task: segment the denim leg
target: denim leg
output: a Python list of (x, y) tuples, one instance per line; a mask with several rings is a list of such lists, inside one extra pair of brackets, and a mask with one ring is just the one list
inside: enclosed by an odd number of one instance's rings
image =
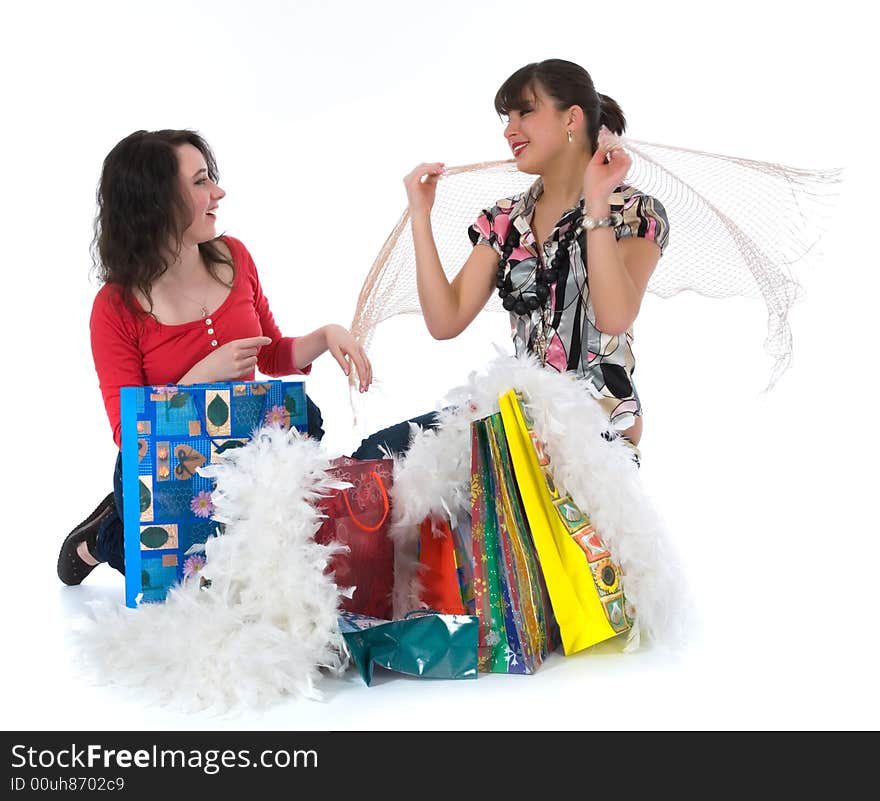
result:
[(380, 446), (395, 454), (401, 454), (408, 450), (410, 442), (410, 423), (414, 423), (423, 428), (436, 428), (438, 417), (437, 412), (430, 412), (393, 425), (374, 433), (362, 441), (359, 447), (353, 452), (352, 457), (358, 459), (381, 459), (385, 456)]
[(306, 395), (307, 405), (307, 432), (310, 438), (320, 441), (324, 437), (323, 420), (322, 415), (318, 406)]
[(94, 557), (107, 563), (121, 573), (125, 574), (124, 559), (124, 534), (122, 518), (123, 514), (122, 473), (121, 451), (116, 462), (113, 479), (115, 510), (112, 510), (101, 524), (98, 530)]

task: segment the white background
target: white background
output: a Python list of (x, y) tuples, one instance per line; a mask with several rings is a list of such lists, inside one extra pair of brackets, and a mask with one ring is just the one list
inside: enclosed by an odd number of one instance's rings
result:
[[(2, 102), (0, 215), (6, 284), (2, 323), (4, 476), (2, 726), (7, 729), (410, 729), (443, 728), (604, 729), (874, 729), (878, 723), (876, 451), (874, 412), (877, 276), (875, 196), (878, 178), (869, 21), (855, 4), (735, 2), (726, 6), (668, 2), (480, 3), (154, 2), (33, 2), (5, 11), (0, 56)], [(326, 702), (288, 701), (264, 714), (215, 719), (149, 706), (139, 693), (93, 685), (79, 673), (69, 631), (91, 598), (122, 602), (122, 578), (102, 566), (79, 588), (64, 588), (54, 575), (57, 550), (67, 531), (109, 490), (114, 451), (92, 366), (87, 323), (96, 285), (88, 276), (94, 192), (103, 156), (135, 128), (197, 128), (215, 148), (225, 190), (220, 227), (249, 245), (281, 329), (294, 335), (331, 321), (349, 325), (363, 277), (406, 203), (400, 178), (422, 159), (458, 164), (508, 156), (491, 102), (498, 85), (518, 66), (552, 56), (577, 61), (625, 109), (633, 138), (806, 167), (844, 166), (846, 175), (820, 266), (803, 277), (807, 296), (793, 311), (794, 364), (771, 393), (761, 394), (771, 366), (762, 348), (765, 315), (762, 303), (683, 296), (666, 302), (647, 297), (638, 324), (639, 387), (647, 408), (643, 478), (683, 554), (704, 626), (684, 652), (555, 656), (533, 677), (483, 676), (474, 682), (425, 682), (385, 674), (367, 689), (354, 674), (324, 683)], [(317, 363), (308, 388), (324, 409), (329, 447), (347, 450), (355, 442), (344, 377), (328, 356)], [(451, 388), (484, 354), (450, 344), (432, 352), (435, 368)], [(402, 417), (428, 410), (437, 399), (416, 385), (410, 397), (398, 398)], [(422, 347), (409, 337), (399, 343), (401, 364), (418, 363)], [(692, 345), (682, 363), (671, 366), (666, 353), (683, 339)], [(507, 324), (499, 320), (496, 338), (506, 341)]]

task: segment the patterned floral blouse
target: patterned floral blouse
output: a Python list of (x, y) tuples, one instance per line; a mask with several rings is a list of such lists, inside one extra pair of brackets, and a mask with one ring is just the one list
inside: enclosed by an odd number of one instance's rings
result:
[[(563, 265), (558, 282), (550, 290), (550, 330), (545, 333), (549, 343), (546, 352), (546, 364), (559, 371), (572, 371), (579, 377), (589, 379), (601, 395), (600, 402), (616, 425), (626, 427), (632, 423), (632, 416), (641, 414), (641, 406), (632, 377), (635, 365), (632, 326), (623, 335), (610, 335), (597, 330), (590, 296), (586, 260), (586, 231), (571, 243), (569, 265)], [(539, 264), (538, 247), (530, 225), (535, 205), (544, 189), (540, 177), (527, 192), (499, 200), (493, 207), (485, 209), (468, 231), (472, 243), (488, 245), (500, 255), (512, 225), (519, 234), (519, 244), (511, 253), (508, 263), (512, 285), (526, 294), (534, 294), (536, 269)], [(659, 201), (628, 185), (620, 185), (609, 198), (611, 211), (622, 213), (623, 223), (614, 229), (616, 240), (636, 236), (657, 242), (662, 254), (668, 244), (669, 224), (665, 210)], [(540, 330), (542, 313), (539, 308), (529, 316), (511, 315), (512, 333), (517, 355), (527, 352), (534, 353), (536, 340)], [(541, 264), (550, 265), (562, 236), (570, 226), (577, 210), (573, 208), (564, 213), (541, 248)]]

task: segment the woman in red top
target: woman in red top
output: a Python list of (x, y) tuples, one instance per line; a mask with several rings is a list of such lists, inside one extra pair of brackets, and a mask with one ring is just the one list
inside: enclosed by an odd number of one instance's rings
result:
[[(93, 358), (114, 439), (120, 447), (120, 386), (186, 384), (255, 379), (255, 368), (272, 377), (309, 373), (312, 361), (329, 349), (346, 374), (355, 366), (362, 392), (371, 384), (371, 366), (360, 344), (345, 328), (331, 323), (301, 337), (284, 337), (275, 322), (262, 290), (254, 262), (244, 245), (233, 237), (217, 237), (215, 211), (225, 192), (217, 185), (218, 173), (213, 153), (203, 138), (191, 130), (137, 131), (119, 142), (105, 158), (99, 186), (94, 251), (103, 285), (95, 298), (90, 323)], [(65, 538), (58, 560), (58, 577), (68, 585), (79, 584), (97, 564), (105, 561), (124, 574), (121, 479), (121, 460), (117, 458), (113, 491)], [(308, 399), (308, 434), (319, 439), (322, 435), (320, 410)]]

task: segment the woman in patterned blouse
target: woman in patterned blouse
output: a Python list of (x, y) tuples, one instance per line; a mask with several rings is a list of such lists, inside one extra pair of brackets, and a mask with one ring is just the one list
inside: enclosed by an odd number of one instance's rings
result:
[[(524, 300), (536, 295), (538, 272), (550, 267), (561, 241), (568, 249), (568, 259), (557, 259), (558, 271), (545, 303), (522, 314), (510, 312), (516, 353), (535, 352), (544, 364), (558, 370), (569, 370), (593, 383), (614, 427), (636, 445), (641, 435), (641, 407), (633, 381), (632, 330), (646, 287), (667, 243), (669, 226), (664, 208), (655, 199), (622, 182), (632, 162), (624, 149), (603, 143), (603, 127), (618, 135), (625, 131), (625, 117), (615, 100), (597, 93), (589, 74), (580, 66), (560, 59), (526, 65), (511, 75), (496, 93), (495, 108), (506, 120), (504, 134), (519, 170), (539, 177), (527, 192), (500, 200), (482, 211), (469, 231), (474, 250), (452, 282), (446, 278), (433, 237), (430, 214), (443, 163), (420, 163), (405, 179), (415, 250), (419, 299), (428, 330), (437, 340), (455, 337), (470, 324), (503, 282)], [(588, 225), (565, 236), (581, 213)], [(589, 227), (590, 219), (603, 222), (597, 227)]]

